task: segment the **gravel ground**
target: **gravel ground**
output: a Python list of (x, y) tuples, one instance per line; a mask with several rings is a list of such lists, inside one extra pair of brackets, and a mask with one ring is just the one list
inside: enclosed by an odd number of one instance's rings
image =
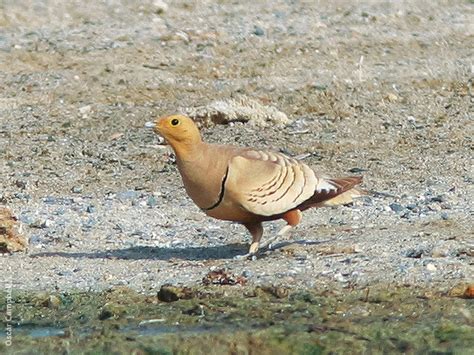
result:
[[(0, 4), (0, 202), (16, 213), (30, 242), (29, 251), (0, 258), (1, 277), (14, 277), (14, 288), (26, 290), (100, 290), (121, 284), (148, 293), (165, 283), (198, 284), (211, 269), (224, 268), (247, 278), (250, 284), (273, 284), (303, 287), (350, 287), (380, 284), (400, 284), (447, 288), (474, 281), (473, 197), (474, 5), (468, 1), (359, 1), (274, 1), (272, 7), (259, 2), (202, 1), (144, 2), (123, 1), (5, 1)], [(160, 144), (158, 138), (142, 125), (162, 114), (180, 112), (243, 94), (286, 113), (292, 122), (284, 128), (237, 123), (203, 128), (203, 135), (207, 141), (271, 148), (295, 156), (304, 154), (306, 164), (334, 175), (364, 174), (364, 187), (373, 193), (350, 207), (306, 211), (302, 223), (272, 252), (266, 252), (256, 261), (233, 260), (234, 256), (246, 252), (250, 238), (242, 226), (205, 217), (185, 194), (170, 149)], [(277, 231), (282, 222), (266, 224), (266, 236)]]

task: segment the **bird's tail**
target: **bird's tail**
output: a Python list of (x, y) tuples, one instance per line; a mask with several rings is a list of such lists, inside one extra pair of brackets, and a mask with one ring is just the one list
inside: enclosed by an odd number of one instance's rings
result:
[(355, 187), (351, 189), (338, 195), (337, 196), (330, 199), (322, 202), (320, 205), (326, 207), (336, 206), (341, 205), (345, 205), (353, 202), (355, 198), (361, 197), (367, 193), (363, 190)]
[(362, 176), (352, 176), (354, 177), (332, 178), (326, 178), (324, 182), (326, 186), (332, 186), (332, 189), (328, 190), (324, 189), (315, 192), (313, 196), (302, 204), (300, 208), (302, 210), (313, 207), (328, 207), (348, 204), (354, 201), (355, 198), (365, 195), (367, 192), (355, 186), (362, 182)]

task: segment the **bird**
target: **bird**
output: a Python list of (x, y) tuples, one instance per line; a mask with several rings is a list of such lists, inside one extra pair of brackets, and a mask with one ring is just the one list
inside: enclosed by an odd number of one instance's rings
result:
[[(185, 189), (188, 195), (203, 212), (213, 218), (241, 223), (253, 237), (248, 253), (239, 257), (255, 257), (259, 250), (268, 246), (299, 224), (302, 218), (302, 212), (310, 208), (328, 207), (347, 204), (366, 193), (357, 186), (362, 182), (362, 176), (351, 176), (339, 178), (330, 178), (314, 171), (307, 165), (282, 153), (269, 150), (238, 146), (213, 144), (203, 141), (198, 127), (192, 119), (183, 115), (176, 114), (157, 118), (154, 122), (148, 122), (145, 126), (151, 128), (169, 144), (175, 153), (177, 166)], [(263, 229), (262, 222), (283, 219), (287, 224), (272, 237), (262, 243)]]

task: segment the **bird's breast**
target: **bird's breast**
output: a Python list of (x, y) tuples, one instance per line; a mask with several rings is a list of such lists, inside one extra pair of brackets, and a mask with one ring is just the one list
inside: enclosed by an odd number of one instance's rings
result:
[(209, 216), (218, 219), (232, 221), (242, 223), (248, 223), (260, 221), (260, 217), (249, 212), (244, 209), (238, 204), (234, 201), (228, 198), (224, 194), (224, 197), (222, 201), (219, 205), (212, 209), (203, 211)]
[(178, 162), (178, 167), (186, 192), (198, 207), (204, 210), (209, 209), (218, 203), (222, 194), (223, 183), (226, 172), (226, 166), (221, 166), (218, 164), (210, 164), (206, 161), (198, 161), (194, 162)]

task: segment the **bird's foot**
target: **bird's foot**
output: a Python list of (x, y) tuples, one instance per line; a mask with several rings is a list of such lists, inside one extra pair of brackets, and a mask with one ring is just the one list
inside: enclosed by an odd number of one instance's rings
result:
[(255, 253), (250, 253), (251, 252), (241, 255), (234, 256), (233, 260), (251, 260), (253, 261), (257, 259), (257, 257)]
[(260, 247), (263, 248), (273, 249), (275, 243), (274, 242), (287, 233), (292, 227), (293, 226), (287, 225), (286, 225), (275, 235), (272, 237), (268, 239), (263, 243), (262, 243)]
[(238, 255), (233, 258), (236, 260), (243, 260), (247, 259), (251, 260), (255, 260), (257, 259), (257, 255), (256, 257), (259, 247), (259, 242), (252, 242), (251, 246), (250, 244), (249, 252), (247, 253), (242, 255)]

